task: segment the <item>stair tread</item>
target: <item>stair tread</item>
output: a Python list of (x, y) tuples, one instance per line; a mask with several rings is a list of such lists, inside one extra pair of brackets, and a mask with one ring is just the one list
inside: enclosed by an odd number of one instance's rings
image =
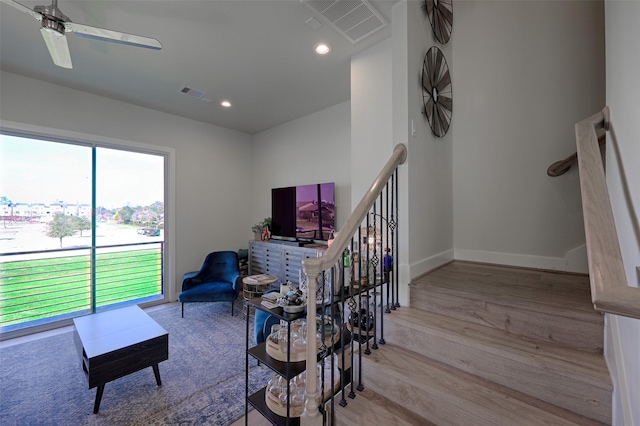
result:
[(438, 272), (451, 271), (460, 274), (480, 275), (505, 278), (510, 277), (515, 278), (515, 283), (521, 285), (533, 285), (537, 287), (541, 285), (548, 287), (567, 288), (567, 287), (590, 290), (590, 282), (588, 274), (574, 273), (517, 267), (457, 260), (433, 271)]
[(507, 295), (493, 294), (477, 290), (477, 293), (454, 288), (420, 284), (412, 281), (411, 286), (411, 306), (415, 305), (419, 302), (427, 301), (430, 299), (434, 299), (454, 301), (462, 301), (455, 304), (463, 306), (464, 302), (477, 304), (481, 306), (487, 305), (502, 306), (502, 310), (510, 309), (513, 310), (523, 310), (535, 313), (541, 313), (555, 316), (556, 317), (577, 320), (591, 326), (598, 328), (602, 328), (604, 323), (604, 317), (599, 313), (594, 310), (589, 311), (584, 309), (573, 309), (570, 305), (564, 306), (546, 303), (541, 301), (533, 301), (515, 296)]
[(538, 291), (532, 290), (527, 293), (519, 288), (511, 288), (507, 285), (475, 285), (471, 282), (461, 285), (453, 281), (437, 277), (431, 277), (414, 280), (410, 285), (412, 289), (420, 289), (439, 294), (468, 298), (522, 308), (533, 309), (552, 312), (560, 316), (573, 317), (578, 317), (587, 321), (597, 323), (603, 323), (602, 315), (595, 310), (586, 298), (580, 301), (574, 300), (558, 295), (548, 294)]
[(609, 373), (603, 356), (590, 352), (582, 351), (493, 328), (409, 307), (396, 310), (390, 315), (386, 316), (386, 321), (410, 329), (412, 333), (417, 331), (437, 335), (448, 340), (514, 360), (564, 376), (570, 376), (580, 378), (586, 383), (606, 389), (612, 390)]
[(560, 278), (554, 277), (553, 273), (542, 271), (535, 272), (530, 270), (487, 265), (467, 264), (457, 261), (451, 263), (413, 280), (411, 284), (412, 289), (423, 289), (444, 294), (457, 295), (472, 295), (475, 299), (488, 301), (521, 307), (534, 305), (543, 306), (550, 310), (556, 311), (560, 315), (579, 315), (587, 320), (602, 322), (601, 315), (594, 310), (591, 300), (589, 284), (585, 277), (577, 275), (559, 274)]
[[(391, 399), (399, 398), (401, 403), (411, 410), (437, 424), (460, 425), (466, 424), (483, 425), (599, 425), (603, 424), (568, 411), (451, 367), (439, 362), (424, 357), (393, 344), (387, 344), (380, 350), (373, 351), (370, 356), (362, 356), (362, 365), (365, 379), (365, 388), (387, 396)], [(375, 375), (367, 374), (367, 371), (376, 371)]]
[(351, 426), (361, 426), (367, 424), (384, 424), (390, 426), (413, 426), (417, 425), (426, 426), (436, 426), (436, 425), (408, 410), (401, 405), (379, 394), (368, 389), (362, 391), (358, 391), (355, 398), (346, 398), (347, 404), (344, 408), (335, 403), (336, 425)]
[(587, 276), (575, 274), (550, 272), (530, 269), (454, 261), (414, 280), (410, 285), (410, 306), (477, 324), (488, 326), (585, 351), (602, 354), (604, 345), (604, 316), (593, 308), (590, 298), (590, 289)]

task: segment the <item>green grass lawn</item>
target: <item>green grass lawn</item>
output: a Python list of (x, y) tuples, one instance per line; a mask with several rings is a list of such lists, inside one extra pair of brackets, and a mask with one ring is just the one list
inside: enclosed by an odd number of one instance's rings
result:
[[(0, 325), (4, 327), (22, 323), (91, 309), (91, 282), (90, 259), (89, 254), (80, 256), (71, 256), (32, 260), (24, 260), (0, 263)], [(162, 253), (160, 249), (130, 251), (96, 254), (96, 306), (98, 307), (129, 300), (162, 294)]]

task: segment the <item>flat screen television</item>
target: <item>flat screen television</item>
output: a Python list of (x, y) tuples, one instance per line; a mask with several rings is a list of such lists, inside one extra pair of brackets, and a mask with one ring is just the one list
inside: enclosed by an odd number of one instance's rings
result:
[(300, 241), (327, 241), (330, 235), (335, 228), (335, 183), (325, 183), (278, 188), (272, 188), (272, 226), (271, 230), (272, 238), (286, 239)]

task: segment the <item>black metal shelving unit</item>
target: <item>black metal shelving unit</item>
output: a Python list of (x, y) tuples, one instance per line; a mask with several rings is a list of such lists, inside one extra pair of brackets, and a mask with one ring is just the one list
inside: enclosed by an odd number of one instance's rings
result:
[[(297, 426), (301, 423), (299, 417), (283, 417), (271, 411), (267, 405), (265, 400), (266, 386), (249, 395), (249, 359), (253, 358), (284, 378), (289, 381), (306, 370), (306, 361), (288, 362), (276, 360), (266, 353), (266, 341), (249, 348), (249, 322), (252, 317), (247, 315), (246, 322), (246, 346), (245, 391), (246, 400), (245, 405), (245, 424), (248, 424), (248, 414), (249, 404), (271, 423), (276, 426)], [(261, 304), (262, 298), (254, 298), (246, 302), (249, 309), (259, 309), (290, 323), (297, 319), (306, 317), (306, 312), (291, 314), (285, 313), (281, 307), (270, 309)], [(351, 342), (351, 334), (346, 328), (341, 326), (341, 338), (324, 352), (318, 353), (318, 361)], [(342, 379), (341, 383), (349, 383), (351, 376), (351, 368), (346, 371), (341, 371)]]
[[(248, 424), (248, 403), (252, 406), (274, 425), (279, 426), (296, 426), (300, 423), (299, 418), (283, 417), (272, 412), (268, 407), (265, 400), (266, 386), (250, 395), (248, 387), (249, 379), (249, 357), (253, 358), (284, 378), (289, 381), (306, 370), (306, 361), (291, 362), (291, 361), (286, 362), (277, 360), (268, 355), (266, 351), (266, 342), (257, 345), (249, 348), (249, 326), (250, 316), (247, 316), (246, 331), (246, 345), (245, 394), (246, 398), (245, 407), (245, 424)], [(249, 308), (260, 309), (290, 324), (293, 320), (306, 317), (306, 312), (291, 314), (284, 312), (282, 308), (278, 307), (271, 309), (261, 305), (262, 298), (254, 298), (246, 302)], [(286, 353), (290, 354), (290, 348), (288, 348)], [(290, 338), (287, 343), (290, 345)], [(291, 329), (288, 327), (289, 334)]]

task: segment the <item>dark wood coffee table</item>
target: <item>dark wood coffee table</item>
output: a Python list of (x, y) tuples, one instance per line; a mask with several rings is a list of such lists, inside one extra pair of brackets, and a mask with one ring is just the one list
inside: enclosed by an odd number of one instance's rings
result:
[(137, 306), (123, 308), (90, 315), (74, 319), (74, 338), (81, 360), (83, 370), (87, 378), (90, 389), (97, 387), (96, 396), (93, 413), (98, 413), (105, 384), (116, 379), (148, 367), (152, 367), (158, 387), (161, 385), (158, 363), (168, 359), (168, 332)]

